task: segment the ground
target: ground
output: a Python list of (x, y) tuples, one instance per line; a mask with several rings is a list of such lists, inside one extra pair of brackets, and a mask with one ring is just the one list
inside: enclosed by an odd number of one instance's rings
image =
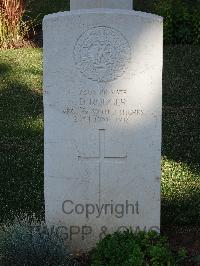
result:
[[(184, 46), (178, 46), (164, 46), (164, 55), (163, 94), (163, 124), (162, 159), (162, 231), (169, 236), (173, 246), (186, 246), (190, 253), (194, 255), (200, 253), (199, 233), (200, 213), (200, 113), (200, 64), (199, 60), (200, 54), (200, 47)], [(44, 216), (43, 181), (43, 116), (42, 93), (42, 49), (29, 49), (21, 49), (0, 51), (0, 170), (0, 201), (1, 207), (0, 222), (4, 222), (22, 213), (33, 214), (41, 220)], [(183, 233), (182, 228), (187, 228), (188, 233)]]

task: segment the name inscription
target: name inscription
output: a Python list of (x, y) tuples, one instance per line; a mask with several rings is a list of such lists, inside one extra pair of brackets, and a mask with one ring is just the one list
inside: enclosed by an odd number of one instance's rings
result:
[(134, 108), (130, 107), (128, 100), (128, 94), (126, 89), (85, 89), (81, 88), (79, 91), (79, 97), (76, 101), (71, 104), (66, 105), (63, 111), (64, 114), (75, 123), (84, 123), (82, 122), (91, 123), (102, 123), (100, 122), (107, 123), (116, 122), (128, 124), (130, 120), (144, 115), (144, 110), (139, 108)]

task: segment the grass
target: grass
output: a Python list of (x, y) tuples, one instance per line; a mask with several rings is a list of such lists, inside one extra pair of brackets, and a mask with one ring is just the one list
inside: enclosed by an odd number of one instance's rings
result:
[[(42, 218), (44, 213), (43, 196), (43, 118), (42, 95), (42, 49), (27, 49), (0, 51), (0, 167), (1, 171), (0, 176), (0, 223), (12, 218), (17, 214), (22, 213), (35, 214), (37, 218)], [(200, 108), (200, 63), (198, 59), (200, 55), (200, 47), (176, 46), (174, 47), (165, 47), (164, 51), (163, 114), (162, 173), (162, 225), (199, 225), (200, 217), (200, 118), (199, 112)]]
[(0, 178), (0, 207), (1, 205), (0, 221), (12, 218), (17, 213), (24, 212), (31, 213), (35, 212), (37, 216), (41, 216), (43, 212), (43, 133), (43, 118), (42, 95), (42, 85), (41, 78), (42, 74), (41, 55), (41, 50), (33, 49), (18, 49), (16, 50), (9, 50), (0, 52), (0, 128), (0, 167), (1, 171)]
[(173, 47), (165, 47), (164, 52), (163, 94), (163, 134), (162, 153), (163, 157), (162, 170), (162, 223), (166, 224), (199, 225), (200, 219), (200, 117), (199, 113), (200, 109), (200, 67), (198, 59), (200, 55), (200, 47), (188, 46), (177, 46)]

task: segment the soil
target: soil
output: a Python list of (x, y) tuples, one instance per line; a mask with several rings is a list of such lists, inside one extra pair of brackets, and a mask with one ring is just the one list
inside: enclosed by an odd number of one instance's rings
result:
[(200, 227), (189, 227), (167, 226), (163, 226), (161, 230), (161, 234), (167, 236), (169, 240), (170, 245), (172, 249), (172, 250), (177, 251), (182, 248), (185, 248), (188, 253), (188, 260), (186, 261), (186, 265), (189, 266), (200, 266)]

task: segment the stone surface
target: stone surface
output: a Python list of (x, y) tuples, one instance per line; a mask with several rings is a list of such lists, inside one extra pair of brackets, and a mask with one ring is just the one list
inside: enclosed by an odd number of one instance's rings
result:
[(80, 10), (49, 15), (44, 18), (43, 28), (44, 32), (44, 101), (45, 123), (45, 203), (46, 221), (50, 224), (58, 226), (73, 248), (84, 250), (88, 249), (107, 233), (127, 228), (148, 230), (152, 228), (159, 230), (160, 222), (160, 178), (162, 86), (162, 18), (145, 13), (126, 10), (94, 9), (89, 10)]
[(71, 0), (70, 3), (70, 8), (71, 10), (80, 9), (84, 9), (99, 8), (103, 8), (120, 9), (129, 9), (131, 10), (133, 5), (133, 1), (131, 0), (93, 0)]

